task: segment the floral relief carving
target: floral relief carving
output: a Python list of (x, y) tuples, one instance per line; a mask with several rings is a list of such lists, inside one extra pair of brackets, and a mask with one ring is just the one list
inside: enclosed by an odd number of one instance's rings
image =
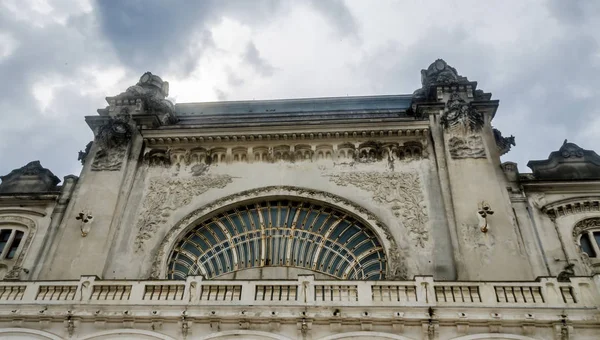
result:
[(445, 129), (452, 131), (462, 131), (463, 134), (477, 132), (481, 130), (484, 124), (484, 119), (483, 114), (479, 112), (462, 98), (460, 94), (455, 91), (450, 96), (445, 108), (444, 113), (441, 118), (441, 122)]
[(470, 135), (466, 137), (461, 137), (455, 136), (449, 139), (448, 145), (450, 154), (453, 159), (478, 158), (485, 158), (486, 154), (484, 146), (483, 141), (480, 135)]
[(424, 197), (421, 188), (420, 176), (416, 173), (376, 172), (346, 172), (348, 173), (333, 174), (329, 175), (330, 179), (338, 185), (345, 186), (352, 185), (371, 192), (375, 201), (379, 203), (389, 204), (395, 216), (402, 219), (403, 223), (416, 242), (416, 246), (425, 247), (425, 243), (429, 240), (429, 234), (426, 225), (428, 218), (424, 201)]
[(226, 175), (207, 175), (203, 176), (184, 179), (180, 178), (152, 178), (149, 183), (148, 192), (142, 204), (142, 208), (140, 216), (136, 226), (138, 232), (135, 242), (136, 253), (143, 248), (144, 242), (152, 237), (161, 224), (166, 222), (172, 211), (190, 204), (193, 198), (204, 193), (213, 188), (223, 188), (232, 182), (233, 177)]

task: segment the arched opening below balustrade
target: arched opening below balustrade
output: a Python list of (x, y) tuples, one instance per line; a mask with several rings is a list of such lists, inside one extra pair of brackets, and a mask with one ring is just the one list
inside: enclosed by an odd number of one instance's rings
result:
[(267, 278), (284, 279), (299, 275), (312, 273), (321, 278), (331, 278), (349, 280), (379, 280), (385, 278), (386, 258), (382, 244), (372, 230), (362, 221), (346, 211), (324, 203), (309, 201), (299, 197), (272, 197), (242, 203), (208, 214), (183, 233), (175, 244), (167, 263), (167, 278), (172, 279), (184, 279), (188, 276), (200, 275), (207, 279), (230, 278), (238, 278), (251, 279), (246, 275), (254, 276), (268, 272)]

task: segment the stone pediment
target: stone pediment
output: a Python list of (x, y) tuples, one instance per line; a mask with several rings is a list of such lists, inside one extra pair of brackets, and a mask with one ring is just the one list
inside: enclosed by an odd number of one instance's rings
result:
[(42, 167), (39, 161), (32, 161), (21, 168), (13, 170), (8, 174), (4, 176), (0, 176), (1, 181), (0, 186), (0, 194), (13, 193), (40, 193), (56, 191), (57, 190), (56, 186), (61, 180), (49, 170)]
[(566, 139), (561, 148), (557, 151), (552, 152), (549, 156), (547, 160), (537, 160), (529, 161), (527, 165), (531, 168), (536, 179), (547, 180), (566, 180), (589, 179), (600, 179), (600, 156), (591, 150), (586, 150), (573, 143), (569, 143)]

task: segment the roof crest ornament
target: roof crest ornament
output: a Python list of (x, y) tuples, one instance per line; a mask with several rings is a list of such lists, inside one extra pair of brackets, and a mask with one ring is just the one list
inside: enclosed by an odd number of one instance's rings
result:
[(169, 93), (169, 83), (160, 77), (149, 72), (145, 72), (140, 78), (136, 85), (130, 86), (126, 91), (111, 97), (106, 97), (109, 107), (97, 111), (102, 115), (109, 115), (114, 116), (124, 114), (151, 116), (156, 116), (157, 121), (152, 120), (155, 126), (157, 122), (160, 125), (170, 124), (176, 121), (174, 104), (170, 100), (166, 99)]
[(422, 87), (414, 92), (413, 95), (415, 99), (426, 99), (430, 87), (437, 85), (449, 85), (469, 82), (467, 78), (458, 74), (457, 70), (449, 65), (442, 59), (437, 59), (426, 69), (421, 70), (421, 79)]
[(531, 160), (526, 165), (531, 168), (536, 179), (549, 180), (600, 179), (600, 156), (593, 151), (584, 149), (575, 144), (565, 140), (559, 150), (552, 152), (546, 160)]

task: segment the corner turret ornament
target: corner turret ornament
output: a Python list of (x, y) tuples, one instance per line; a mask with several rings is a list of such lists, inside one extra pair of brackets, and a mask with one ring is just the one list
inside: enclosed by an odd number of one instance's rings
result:
[(143, 119), (140, 117), (144, 124), (158, 126), (171, 124), (177, 122), (173, 103), (167, 99), (169, 92), (169, 83), (162, 80), (159, 76), (155, 75), (150, 72), (146, 72), (140, 78), (137, 84), (128, 88), (126, 91), (112, 97), (105, 97), (109, 105), (107, 108), (98, 110), (99, 114), (103, 116), (109, 115), (114, 116), (121, 114), (130, 114), (133, 116), (143, 116)]
[(468, 82), (467, 78), (459, 75), (456, 69), (450, 66), (442, 59), (437, 59), (426, 69), (421, 70), (421, 79), (422, 87), (414, 92), (413, 96), (418, 99), (426, 99), (429, 86), (446, 84), (448, 85), (460, 82)]

